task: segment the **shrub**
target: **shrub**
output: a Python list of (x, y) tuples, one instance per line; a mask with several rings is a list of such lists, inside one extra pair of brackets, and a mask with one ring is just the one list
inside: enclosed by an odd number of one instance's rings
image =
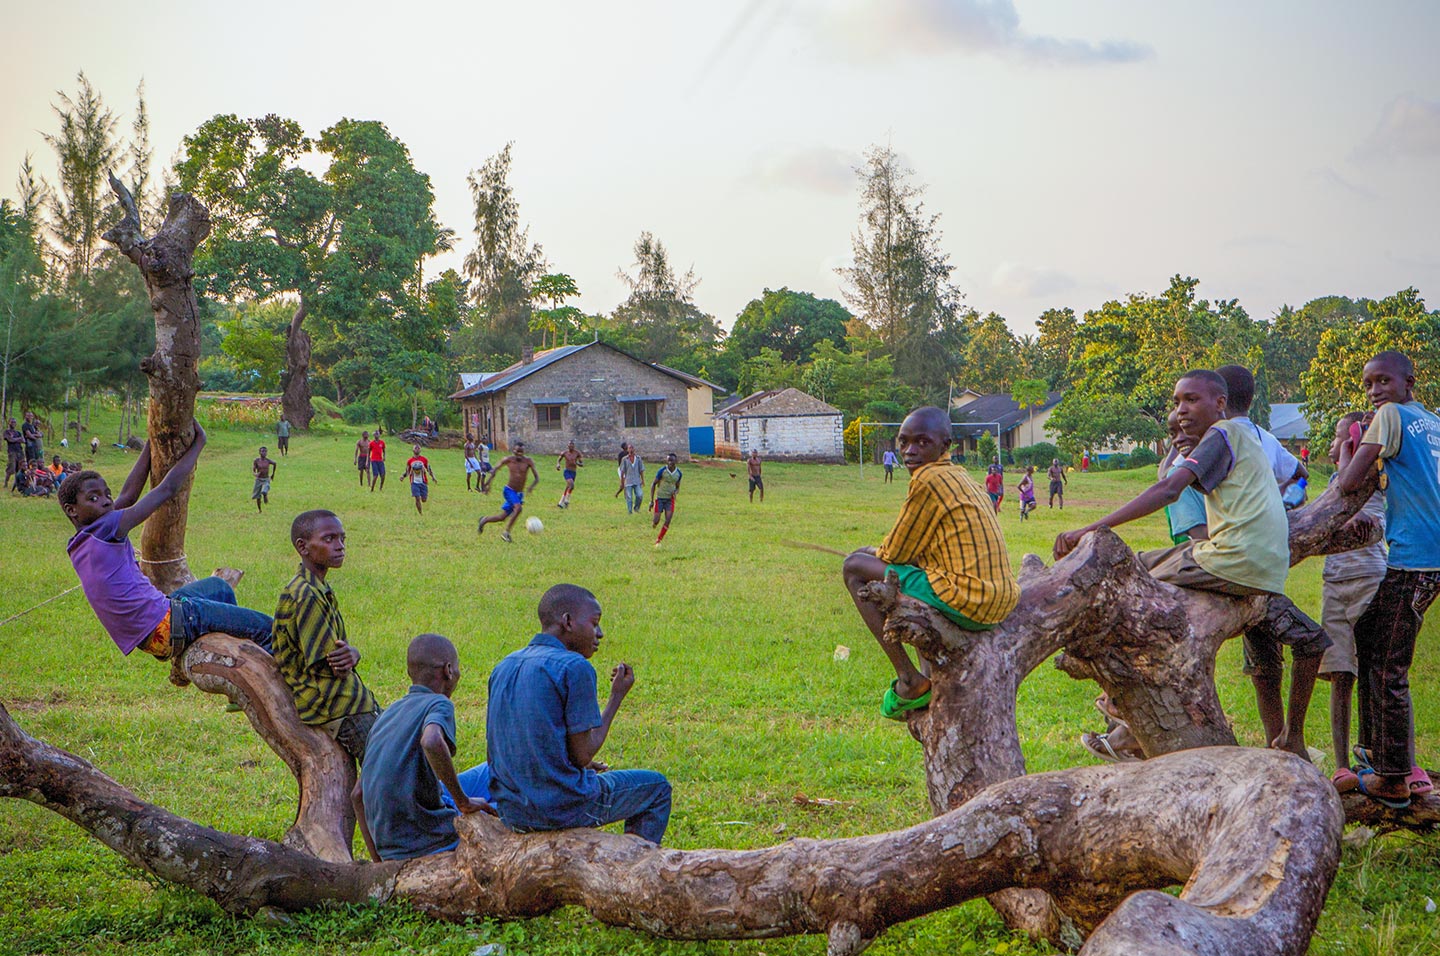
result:
[(1111, 454), (1097, 463), (1092, 463), (1092, 470), (1098, 466), (1098, 470), (1105, 471), (1115, 471), (1128, 469), (1131, 465), (1129, 456), (1123, 453)]
[(342, 410), (332, 401), (321, 396), (312, 395), (311, 403), (318, 416), (322, 416), (329, 419), (342, 419), (343, 415)]
[(1059, 458), (1062, 464), (1070, 464), (1068, 457), (1061, 454), (1058, 448), (1053, 444), (1046, 442), (1039, 442), (1032, 445), (1024, 446), (1014, 450), (1013, 455), (1015, 464), (1022, 466), (1033, 465), (1039, 468), (1049, 466), (1052, 460)]
[(1147, 446), (1142, 446), (1137, 448), (1129, 454), (1129, 467), (1133, 468), (1138, 467), (1158, 465), (1160, 458), (1152, 449)]
[(344, 407), (341, 411), (343, 420), (348, 424), (355, 425), (366, 425), (373, 424), (375, 417), (374, 409), (362, 402), (354, 402)]

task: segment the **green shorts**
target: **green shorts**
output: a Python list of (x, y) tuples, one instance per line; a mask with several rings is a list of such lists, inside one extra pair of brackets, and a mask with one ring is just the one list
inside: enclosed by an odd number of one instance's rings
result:
[(994, 624), (981, 624), (970, 619), (941, 600), (934, 591), (925, 572), (917, 566), (887, 564), (886, 568), (887, 574), (892, 571), (898, 576), (900, 588), (903, 593), (933, 607), (958, 626), (968, 631), (985, 631), (995, 628)]

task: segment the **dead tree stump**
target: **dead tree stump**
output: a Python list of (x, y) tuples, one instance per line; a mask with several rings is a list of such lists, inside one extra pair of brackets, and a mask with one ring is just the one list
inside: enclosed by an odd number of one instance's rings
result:
[[(139, 363), (151, 386), (146, 426), (151, 446), (151, 483), (157, 483), (192, 443), (195, 400), (199, 387), (197, 367), (200, 355), (200, 337), (197, 302), (193, 286), (193, 259), (195, 250), (209, 233), (211, 224), (208, 209), (189, 194), (171, 194), (164, 224), (152, 238), (143, 237), (137, 207), (128, 189), (111, 173), (109, 181), (124, 211), (124, 219), (102, 235), (133, 262), (143, 275), (155, 319), (156, 350)], [(189, 481), (143, 525), (141, 536), (141, 570), (166, 594), (194, 579), (184, 553), (190, 485)]]

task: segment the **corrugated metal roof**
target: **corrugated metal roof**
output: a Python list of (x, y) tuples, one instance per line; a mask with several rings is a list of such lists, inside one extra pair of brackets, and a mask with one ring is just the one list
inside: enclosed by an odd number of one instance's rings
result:
[(1304, 440), (1309, 438), (1309, 424), (1302, 413), (1302, 406), (1297, 403), (1277, 403), (1270, 406), (1270, 431), (1278, 439), (1283, 441)]
[(537, 353), (530, 363), (517, 362), (503, 370), (449, 396), (452, 399), (460, 399), (502, 391), (529, 376), (554, 363), (593, 346), (602, 346), (625, 356), (642, 365), (648, 366), (663, 374), (676, 379), (689, 387), (695, 382), (708, 383), (687, 374), (656, 363), (648, 363), (608, 343), (593, 341), (587, 343), (563, 346)]
[[(991, 429), (979, 427), (967, 429), (963, 427), (967, 422), (982, 423), (999, 423), (1000, 431), (1004, 433), (1028, 421), (1032, 410), (1028, 408), (1022, 410), (1009, 394), (995, 393), (982, 396), (954, 410), (953, 418), (956, 425), (956, 434), (967, 437)], [(1063, 392), (1053, 391), (1048, 393), (1045, 402), (1033, 408), (1033, 413), (1037, 415), (1057, 405), (1063, 397)]]

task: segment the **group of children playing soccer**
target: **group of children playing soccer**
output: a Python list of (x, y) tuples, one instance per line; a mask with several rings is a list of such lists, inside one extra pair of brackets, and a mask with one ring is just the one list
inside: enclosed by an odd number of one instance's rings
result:
[[(66, 478), (57, 497), (76, 530), (67, 550), (95, 613), (120, 650), (172, 660), (210, 630), (247, 638), (272, 654), (302, 721), (331, 735), (361, 768), (352, 798), (366, 847), (374, 859), (407, 859), (455, 847), (458, 814), (487, 811), (520, 832), (625, 823), (625, 831), (659, 844), (670, 814), (671, 785), (653, 770), (610, 770), (596, 758), (635, 676), (623, 662), (612, 668), (609, 701), (600, 709), (593, 658), (603, 637), (600, 603), (592, 593), (569, 583), (549, 588), (538, 602), (539, 634), (498, 663), (489, 678), (485, 761), (459, 772), (453, 694), (462, 674), (455, 645), (439, 634), (421, 634), (408, 646), (408, 694), (383, 709), (364, 683), (328, 574), (345, 563), (345, 529), (330, 511), (307, 511), (295, 518), (289, 534), (300, 564), (272, 616), (238, 606), (232, 586), (216, 575), (164, 595), (141, 573), (127, 534), (184, 486), (207, 439), (197, 422), (192, 446), (149, 494), (142, 495), (151, 462), (147, 445), (116, 498), (98, 473), (86, 470)], [(1305, 757), (1304, 717), (1317, 672), (1330, 678), (1339, 789), (1355, 789), (1390, 807), (1403, 807), (1432, 786), (1416, 762), (1407, 668), (1424, 614), (1440, 588), (1440, 419), (1413, 400), (1414, 368), (1404, 354), (1383, 351), (1364, 365), (1364, 385), (1375, 411), (1341, 419), (1331, 451), (1342, 491), (1357, 491), (1378, 466), (1383, 488), (1352, 521), (1363, 531), (1383, 522), (1388, 551), (1374, 545), (1326, 560), (1323, 626), (1312, 621), (1283, 594), (1289, 564), (1288, 527), (1279, 487), (1304, 469), (1267, 453), (1262, 431), (1244, 416), (1254, 387), (1248, 372), (1237, 367), (1186, 372), (1174, 385), (1173, 448), (1155, 484), (1099, 521), (1058, 535), (1053, 554), (1062, 559), (1088, 533), (1169, 509), (1173, 546), (1137, 556), (1154, 577), (1177, 586), (1226, 595), (1266, 598), (1266, 617), (1244, 635), (1246, 667), (1254, 681), (1267, 743)], [(883, 638), (884, 615), (860, 595), (861, 586), (895, 573), (901, 589), (967, 631), (990, 631), (1015, 609), (1021, 596), (992, 501), (963, 469), (950, 464), (951, 422), (943, 410), (927, 406), (909, 413), (896, 443), (911, 480), (899, 517), (879, 546), (860, 548), (843, 561), (844, 586), (896, 672), (879, 709), (897, 721), (931, 702), (928, 665)], [(682, 477), (672, 454), (652, 485), (657, 524), (671, 515)], [(508, 493), (519, 495), (534, 467), (519, 444), (506, 462)], [(1359, 687), (1358, 745), (1347, 755), (1350, 687)], [(1294, 666), (1288, 702), (1281, 700), (1281, 647), (1289, 645)]]

